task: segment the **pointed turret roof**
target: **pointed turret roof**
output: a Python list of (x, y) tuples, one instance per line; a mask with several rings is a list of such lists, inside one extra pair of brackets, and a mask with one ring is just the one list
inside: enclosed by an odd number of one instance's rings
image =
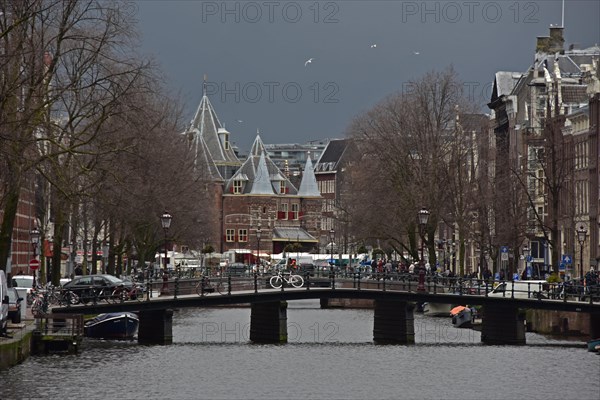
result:
[(310, 156), (307, 159), (302, 178), (298, 192), (298, 196), (305, 197), (321, 197), (314, 171), (312, 163)]
[(266, 162), (264, 153), (261, 153), (259, 158), (258, 165), (255, 171), (254, 181), (251, 189), (250, 194), (257, 195), (270, 195), (274, 194), (274, 192)]
[(247, 159), (242, 165), (228, 181), (226, 185), (225, 191), (229, 192), (234, 181), (240, 181), (244, 182), (242, 193), (247, 194), (267, 194), (271, 195), (280, 194), (280, 183), (284, 180), (286, 189), (286, 194), (297, 194), (297, 189), (274, 163), (270, 158), (259, 135), (257, 135)]
[(189, 138), (196, 151), (196, 158), (203, 156), (198, 152), (203, 149), (215, 165), (218, 170), (220, 176), (226, 179), (230, 177), (233, 173), (241, 164), (235, 153), (229, 139), (230, 134), (221, 123), (206, 93), (206, 77), (203, 87), (203, 96), (188, 129), (184, 132)]

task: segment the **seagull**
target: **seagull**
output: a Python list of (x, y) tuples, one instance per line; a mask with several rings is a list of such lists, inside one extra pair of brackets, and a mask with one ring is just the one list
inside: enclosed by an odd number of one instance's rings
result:
[(243, 120), (239, 120), (238, 118), (237, 122), (239, 123), (243, 123)]
[(308, 64), (312, 63), (312, 60), (313, 62), (314, 58), (310, 58), (305, 62), (304, 66), (305, 64), (305, 68)]
[(414, 55), (418, 55), (421, 53), (417, 51), (414, 51), (413, 53)]
[(369, 47), (374, 48), (378, 47), (377, 46), (377, 44), (373, 44)]

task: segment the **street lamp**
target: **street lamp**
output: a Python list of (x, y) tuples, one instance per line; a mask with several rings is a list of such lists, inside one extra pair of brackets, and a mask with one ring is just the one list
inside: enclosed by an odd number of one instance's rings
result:
[(577, 238), (580, 245), (580, 278), (583, 278), (583, 246), (586, 240), (587, 232), (586, 228), (583, 224), (578, 227), (577, 232)]
[(330, 244), (331, 262), (333, 268), (334, 263), (333, 254), (333, 245), (335, 238), (335, 231), (332, 227), (329, 232)]
[(528, 263), (528, 259), (530, 252), (530, 251), (527, 245), (525, 245), (522, 249), (523, 256), (524, 258), (524, 262), (525, 276), (529, 277), (529, 275), (527, 272)]
[(255, 273), (258, 273), (259, 269), (260, 261), (260, 242), (262, 231), (260, 223), (259, 224), (256, 230), (257, 244), (257, 252), (256, 269)]
[(163, 277), (163, 285), (161, 289), (161, 294), (168, 294), (168, 286), (167, 284), (168, 280), (167, 259), (168, 255), (167, 253), (168, 249), (167, 242), (167, 232), (170, 226), (172, 219), (172, 215), (166, 211), (160, 216), (162, 226), (165, 236), (164, 244), (165, 250), (164, 264)]
[(419, 291), (424, 291), (425, 289), (424, 283), (425, 279), (424, 254), (423, 256), (424, 236), (425, 228), (427, 224), (430, 213), (427, 209), (423, 208), (418, 212), (419, 230), (421, 242), (420, 245), (420, 260), (419, 279), (417, 289)]
[(36, 286), (36, 271), (39, 266), (39, 262), (37, 261), (38, 249), (39, 242), (41, 234), (39, 230), (35, 226), (30, 232), (31, 242), (33, 246), (34, 256), (35, 263), (30, 263), (32, 271), (33, 278), (32, 287), (35, 288)]

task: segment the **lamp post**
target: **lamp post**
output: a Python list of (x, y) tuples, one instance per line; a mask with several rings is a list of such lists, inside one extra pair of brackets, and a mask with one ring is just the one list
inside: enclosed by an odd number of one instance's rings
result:
[(165, 253), (164, 261), (163, 280), (163, 284), (161, 290), (161, 295), (165, 295), (168, 294), (168, 276), (167, 261), (168, 253), (167, 255), (168, 250), (167, 241), (167, 233), (171, 223), (172, 219), (172, 215), (166, 211), (160, 217), (165, 239), (164, 241)]
[(587, 233), (587, 229), (584, 225), (580, 225), (577, 230), (577, 238), (580, 245), (580, 278), (583, 278), (583, 247), (586, 240)]
[(33, 279), (32, 286), (34, 289), (36, 286), (36, 271), (39, 267), (39, 262), (37, 259), (38, 251), (38, 247), (41, 234), (39, 230), (34, 227), (30, 232), (30, 236), (33, 247), (33, 258), (31, 262), (30, 261), (30, 266), (32, 270)]
[(262, 231), (260, 223), (259, 224), (256, 230), (257, 244), (257, 254), (256, 265), (256, 269), (255, 273), (258, 273), (259, 271), (260, 259), (260, 242)]
[(332, 227), (329, 232), (330, 244), (330, 250), (332, 267), (332, 269), (334, 264), (333, 253), (333, 245), (335, 237), (335, 231)]
[(420, 260), (419, 279), (417, 289), (419, 291), (425, 291), (424, 281), (425, 283), (425, 271), (423, 250), (424, 244), (424, 236), (425, 228), (427, 224), (430, 212), (427, 209), (423, 208), (418, 212), (419, 230), (421, 242), (420, 245)]
[(524, 262), (525, 276), (530, 277), (530, 275), (527, 271), (528, 263), (528, 259), (530, 252), (528, 246), (524, 246), (522, 249), (523, 256), (524, 258)]

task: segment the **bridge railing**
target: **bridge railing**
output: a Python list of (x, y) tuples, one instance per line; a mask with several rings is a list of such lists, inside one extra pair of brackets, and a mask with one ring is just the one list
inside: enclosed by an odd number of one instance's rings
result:
[[(392, 272), (366, 273), (360, 270), (352, 271), (331, 267), (328, 271), (307, 271), (301, 274), (305, 280), (304, 287), (307, 291), (312, 287), (352, 287), (358, 289), (392, 290), (440, 294), (471, 295), (516, 298), (524, 298), (541, 300), (584, 301), (591, 303), (600, 302), (600, 285), (588, 286), (577, 280), (553, 283), (545, 281), (530, 281), (526, 280), (514, 281), (457, 277), (451, 277), (440, 274), (422, 274), (397, 271)], [(226, 294), (240, 291), (272, 289), (269, 283), (271, 274), (245, 274), (241, 276), (220, 276), (224, 283)], [(196, 286), (201, 278), (181, 278), (176, 276), (164, 281), (148, 281), (148, 291), (156, 293), (168, 284), (168, 294), (176, 296), (196, 293)], [(291, 285), (284, 284), (279, 290), (290, 290)]]

